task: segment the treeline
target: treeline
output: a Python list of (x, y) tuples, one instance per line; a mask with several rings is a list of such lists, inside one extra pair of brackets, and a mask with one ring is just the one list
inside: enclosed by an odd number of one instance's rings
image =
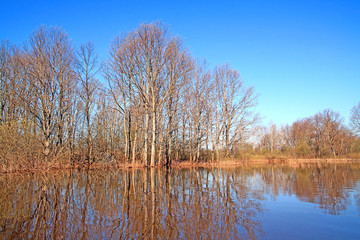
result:
[(0, 47), (0, 169), (7, 171), (14, 169), (24, 169), (73, 164), (90, 164), (98, 162), (116, 164), (139, 164), (147, 166), (169, 165), (174, 161), (188, 161), (195, 163), (202, 161), (217, 161), (228, 157), (236, 158), (249, 152), (253, 155), (265, 153), (287, 153), (294, 157), (337, 157), (359, 151), (359, 144), (355, 134), (359, 134), (360, 105), (353, 108), (352, 131), (346, 128), (338, 114), (328, 110), (278, 130), (275, 126), (265, 131), (257, 126), (258, 118), (254, 111), (256, 96), (253, 87), (245, 87), (238, 71), (225, 64), (209, 69), (205, 61), (195, 59), (183, 44), (180, 38), (171, 34), (161, 22), (141, 25), (129, 33), (119, 35), (112, 41), (107, 59), (100, 60), (91, 41), (75, 49), (67, 34), (60, 28), (42, 26), (35, 30), (21, 48), (3, 40)]
[(117, 36), (112, 42), (107, 59), (100, 60), (92, 43), (87, 43), (75, 49), (66, 33), (60, 28), (42, 26), (33, 32), (22, 48), (3, 40), (0, 49), (0, 169), (5, 170), (35, 168), (47, 166), (60, 166), (64, 164), (104, 162), (109, 163), (136, 163), (152, 166), (165, 164), (169, 165), (174, 161), (188, 160), (192, 162), (205, 161), (215, 161), (231, 155), (234, 151), (246, 138), (246, 134), (257, 118), (253, 110), (257, 100), (253, 88), (245, 87), (239, 73), (227, 64), (217, 66), (209, 71), (205, 62), (192, 57), (180, 38), (171, 34), (162, 23), (141, 24), (135, 31)]
[(291, 125), (279, 127), (273, 124), (268, 128), (263, 128), (261, 137), (255, 152), (277, 156), (281, 155), (285, 156), (311, 158), (331, 157), (334, 158), (343, 156), (359, 158), (360, 154), (360, 140), (356, 135), (360, 129), (360, 104), (357, 105), (353, 107), (350, 122), (351, 130), (346, 126), (340, 114), (328, 109), (318, 113), (313, 116), (296, 121)]

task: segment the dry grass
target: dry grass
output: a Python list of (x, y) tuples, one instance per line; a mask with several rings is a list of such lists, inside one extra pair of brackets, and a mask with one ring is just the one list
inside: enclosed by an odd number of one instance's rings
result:
[[(360, 158), (331, 158), (321, 159), (305, 158), (303, 159), (283, 158), (265, 159), (256, 158), (252, 159), (226, 159), (215, 162), (203, 162), (193, 163), (189, 161), (175, 162), (170, 166), (173, 168), (195, 168), (199, 167), (206, 168), (231, 168), (243, 166), (256, 165), (262, 165), (267, 164), (271, 165), (278, 164), (284, 164), (288, 165), (295, 166), (303, 164), (322, 163), (360, 163)], [(0, 170), (0, 173), (25, 173), (43, 171), (56, 171), (70, 169), (98, 170), (117, 169), (140, 169), (147, 168), (146, 164), (138, 163), (133, 163), (129, 164), (121, 163), (113, 161), (106, 163), (104, 162), (94, 163), (90, 165), (86, 164), (57, 164), (53, 164), (50, 166), (44, 165), (40, 168), (26, 168), (7, 170), (4, 169)], [(163, 165), (158, 165), (157, 168), (165, 167)]]
[(213, 163), (207, 162), (192, 163), (188, 161), (174, 163), (171, 167), (179, 168), (183, 168), (204, 167), (208, 168), (211, 167), (224, 168), (246, 166), (250, 165), (267, 164), (278, 164), (297, 165), (301, 164), (322, 163), (360, 163), (360, 159), (341, 158), (313, 159), (309, 158), (299, 159), (292, 159), (290, 158), (286, 159), (282, 158), (272, 159), (268, 159), (262, 158), (264, 159), (251, 159), (247, 160), (233, 159), (227, 159)]

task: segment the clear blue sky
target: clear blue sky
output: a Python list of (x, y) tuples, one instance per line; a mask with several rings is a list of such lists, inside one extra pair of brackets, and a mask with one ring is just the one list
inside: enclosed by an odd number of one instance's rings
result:
[(310, 116), (326, 108), (330, 108), (340, 113), (347, 124), (350, 109), (360, 101), (360, 1), (290, 1), (259, 1), (255, 0), (223, 1), (94, 1), (76, 1), (0, 0), (1, 7), (0, 22), (0, 39), (5, 39), (20, 45), (28, 38), (32, 31), (42, 24), (60, 26), (69, 34), (75, 46), (88, 41), (93, 41), (101, 58), (106, 56), (111, 41), (119, 32), (128, 32), (136, 28), (140, 23), (160, 20), (169, 25), (171, 32), (185, 39), (185, 44), (196, 57), (206, 58), (211, 66), (228, 62), (241, 73), (243, 79), (247, 86), (253, 86), (259, 95), (257, 111), (264, 117), (264, 124), (271, 122), (278, 124), (290, 124), (297, 119)]

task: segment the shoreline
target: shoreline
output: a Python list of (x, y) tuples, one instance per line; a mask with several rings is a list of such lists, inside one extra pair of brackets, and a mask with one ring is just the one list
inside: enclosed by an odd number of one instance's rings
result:
[[(152, 168), (174, 168), (178, 169), (195, 168), (233, 168), (245, 166), (256, 165), (286, 165), (295, 166), (305, 164), (332, 164), (339, 163), (337, 164), (354, 163), (360, 163), (360, 159), (348, 158), (304, 158), (300, 159), (286, 158), (280, 158), (268, 159), (265, 158), (261, 159), (250, 159), (246, 160), (240, 159), (234, 159), (224, 160), (216, 162), (205, 162), (191, 163), (190, 161), (174, 162), (170, 166), (162, 165), (158, 165)], [(123, 170), (138, 169), (142, 169), (151, 168), (151, 167), (138, 163), (127, 164), (121, 163), (94, 163), (90, 165), (84, 164), (68, 164), (64, 165), (52, 166), (45, 168), (22, 169), (4, 170), (0, 170), (0, 174), (3, 175), (16, 173), (19, 174), (33, 173), (40, 172), (47, 172), (67, 170), (75, 169), (80, 170), (111, 170), (116, 169)]]
[(343, 158), (335, 159), (337, 158), (315, 159), (306, 158), (302, 159), (294, 159), (290, 158), (286, 159), (281, 158), (267, 159), (263, 159), (237, 160), (236, 159), (232, 160), (225, 160), (218, 162), (212, 163), (208, 162), (204, 162), (196, 163), (186, 162), (174, 163), (172, 167), (179, 168), (205, 167), (224, 168), (233, 167), (237, 167), (255, 165), (291, 165), (310, 164), (314, 164), (318, 163), (322, 164), (327, 163), (340, 163), (338, 164), (347, 163), (360, 163), (360, 159), (347, 158)]

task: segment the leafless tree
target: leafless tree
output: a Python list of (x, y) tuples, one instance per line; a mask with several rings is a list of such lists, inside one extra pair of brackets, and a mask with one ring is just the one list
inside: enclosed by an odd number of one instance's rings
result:
[[(143, 162), (148, 165), (155, 166), (156, 162), (155, 156), (157, 144), (159, 140), (160, 132), (159, 126), (164, 124), (159, 121), (164, 119), (162, 115), (165, 106), (169, 98), (174, 102), (175, 95), (185, 75), (190, 71), (189, 58), (186, 52), (182, 48), (181, 41), (176, 38), (170, 36), (165, 26), (158, 22), (157, 23), (145, 24), (140, 25), (136, 30), (126, 35), (122, 35), (118, 37), (113, 41), (107, 66), (106, 76), (109, 81), (109, 88), (118, 109), (124, 116), (124, 127), (126, 143), (125, 146), (125, 155), (128, 159), (131, 154), (131, 142), (133, 138), (131, 134), (133, 116), (141, 109), (144, 115), (143, 138)], [(166, 145), (169, 145), (169, 137), (167, 133), (166, 138)], [(148, 158), (149, 148), (150, 144), (150, 159)], [(169, 128), (172, 128), (171, 118)], [(172, 103), (167, 107), (173, 108)], [(139, 107), (136, 109), (132, 108), (135, 106)], [(168, 146), (166, 152), (168, 156)]]
[(77, 60), (76, 65), (77, 75), (80, 81), (80, 90), (79, 95), (84, 104), (84, 115), (86, 126), (86, 142), (87, 154), (86, 158), (88, 165), (91, 162), (93, 149), (92, 136), (93, 117), (94, 117), (93, 111), (95, 103), (97, 93), (100, 84), (96, 77), (97, 74), (100, 70), (100, 65), (97, 56), (95, 52), (95, 48), (93, 43), (90, 42), (86, 44), (81, 46), (77, 54)]
[[(73, 49), (66, 33), (61, 29), (54, 27), (47, 28), (43, 26), (35, 31), (31, 36), (27, 46), (25, 48), (25, 56), (23, 64), (26, 69), (27, 74), (22, 83), (29, 86), (30, 92), (37, 100), (29, 102), (25, 97), (23, 99), (26, 103), (30, 112), (33, 114), (42, 133), (43, 153), (47, 161), (54, 149), (57, 154), (63, 148), (63, 140), (65, 120), (66, 114), (71, 103), (67, 97), (67, 92), (73, 89), (74, 71), (73, 73), (74, 57)], [(56, 148), (53, 147), (56, 142)]]
[(353, 131), (356, 135), (360, 135), (360, 102), (352, 108), (351, 111), (350, 125)]
[(131, 131), (132, 125), (132, 113), (136, 109), (132, 109), (136, 100), (135, 98), (134, 83), (137, 77), (136, 72), (135, 58), (138, 53), (138, 49), (135, 35), (132, 33), (128, 35), (116, 37), (112, 43), (110, 53), (110, 57), (107, 64), (106, 73), (106, 77), (108, 80), (109, 86), (109, 90), (117, 109), (123, 116), (123, 126), (125, 141), (125, 149), (124, 149), (126, 161), (129, 163), (132, 149)]
[(340, 114), (333, 111), (329, 109), (325, 109), (321, 114), (322, 118), (323, 130), (323, 141), (324, 147), (333, 157), (337, 157), (338, 153), (336, 151), (336, 147), (335, 147), (339, 138), (341, 128), (342, 124), (342, 119), (340, 116)]
[(245, 87), (239, 73), (237, 71), (230, 68), (229, 64), (224, 64), (226, 65), (216, 67), (214, 71), (214, 79), (215, 77), (217, 91), (219, 95), (218, 104), (222, 121), (221, 126), (221, 130), (223, 137), (225, 156), (228, 157), (233, 144), (241, 134), (245, 130), (254, 123), (256, 119), (254, 113), (253, 108), (256, 104), (256, 96), (252, 87), (249, 88)]
[[(167, 47), (170, 41), (170, 37), (166, 27), (160, 23), (155, 23), (151, 24), (143, 24), (137, 29), (138, 43), (140, 47), (140, 53), (136, 58), (138, 75), (143, 77), (138, 78), (141, 81), (134, 83), (141, 94), (146, 110), (146, 125), (148, 125), (149, 116), (151, 118), (151, 143), (150, 166), (155, 166), (156, 162), (155, 159), (156, 147), (158, 114), (160, 113), (168, 94), (168, 89), (166, 89), (165, 63), (166, 58), (165, 56)], [(148, 139), (145, 136), (145, 141)]]
[(212, 122), (206, 122), (209, 120), (208, 116), (210, 109), (210, 105), (212, 104), (210, 96), (211, 95), (213, 86), (210, 72), (206, 68), (206, 63), (204, 62), (198, 61), (195, 66), (192, 83), (188, 91), (188, 95), (186, 95), (188, 103), (189, 123), (190, 138), (189, 141), (189, 149), (190, 159), (193, 163), (199, 161), (200, 157), (200, 152), (208, 130), (206, 126)]
[(28, 156), (29, 152), (35, 152), (36, 147), (35, 145), (31, 147), (30, 144), (33, 140), (32, 133), (33, 120), (21, 100), (21, 96), (25, 95), (27, 91), (26, 87), (22, 86), (20, 83), (24, 75), (24, 72), (21, 63), (23, 56), (19, 48), (4, 40), (0, 45), (0, 165), (6, 169), (16, 168), (21, 165), (27, 165), (29, 160)]
[(167, 100), (165, 104), (166, 106), (166, 115), (167, 125), (165, 138), (165, 147), (166, 165), (170, 165), (172, 160), (173, 144), (174, 139), (173, 135), (177, 128), (175, 122), (179, 109), (179, 103), (182, 95), (183, 96), (185, 87), (188, 83), (193, 69), (193, 65), (192, 60), (190, 55), (183, 47), (182, 41), (178, 38), (173, 38), (169, 43), (165, 54), (166, 60), (165, 64), (167, 81), (166, 80), (167, 88)]

